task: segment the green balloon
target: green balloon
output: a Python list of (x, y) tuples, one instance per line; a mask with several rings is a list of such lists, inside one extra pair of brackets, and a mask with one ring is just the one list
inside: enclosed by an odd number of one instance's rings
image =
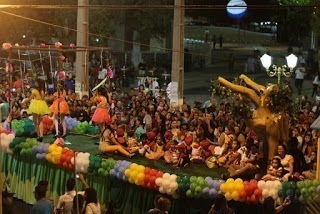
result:
[(303, 196), (302, 195), (299, 197), (299, 201), (302, 203), (305, 203), (305, 200)]
[(318, 194), (316, 194), (313, 198), (313, 199), (316, 203), (320, 203), (320, 195)]
[(195, 183), (191, 183), (190, 185), (190, 189), (193, 193), (194, 192), (196, 187), (197, 187), (197, 184)]
[(297, 183), (297, 187), (300, 189), (302, 189), (304, 186), (304, 182), (302, 181), (298, 181)]
[(278, 195), (280, 198), (284, 197), (284, 193), (283, 189), (281, 189), (278, 191)]
[(306, 197), (309, 193), (307, 188), (302, 188), (300, 192), (301, 192), (301, 196)]
[(195, 189), (195, 191), (194, 191), (196, 196), (200, 194), (201, 196), (203, 189), (201, 186), (197, 186)]
[(193, 196), (193, 194), (191, 190), (189, 190), (191, 189), (187, 190), (186, 195), (187, 197), (192, 198)]
[(310, 186), (308, 190), (311, 195), (313, 193), (316, 192), (316, 187), (312, 186), (311, 187)]
[(197, 182), (197, 177), (195, 176), (191, 176), (190, 178), (190, 182), (193, 183)]

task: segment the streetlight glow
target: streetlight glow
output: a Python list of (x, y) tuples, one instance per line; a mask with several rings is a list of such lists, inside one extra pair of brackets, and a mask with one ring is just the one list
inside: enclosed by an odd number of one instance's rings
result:
[[(266, 54), (264, 54), (260, 59), (263, 66), (265, 68), (268, 75), (268, 76), (272, 77), (277, 76), (278, 78), (278, 85), (280, 85), (281, 81), (281, 76), (289, 77), (292, 75), (293, 71), (294, 68), (296, 67), (298, 58), (294, 54), (290, 54), (290, 55), (286, 57), (287, 65), (278, 66), (276, 65), (272, 65), (272, 58), (270, 55)], [(272, 68), (270, 71), (270, 67), (272, 66)], [(288, 69), (289, 67), (289, 71)]]

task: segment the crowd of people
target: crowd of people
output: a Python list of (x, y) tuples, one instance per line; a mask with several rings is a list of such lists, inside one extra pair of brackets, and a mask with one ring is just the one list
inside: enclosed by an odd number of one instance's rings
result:
[[(60, 81), (55, 92), (49, 93), (44, 86), (44, 81), (38, 79), (32, 84), (30, 89), (22, 87), (21, 80), (18, 75), (14, 82), (14, 92), (9, 85), (3, 86), (0, 92), (1, 114), (2, 122), (6, 123), (13, 119), (26, 118), (32, 116), (35, 126), (36, 133), (39, 141), (43, 141), (43, 133), (42, 116), (47, 115), (53, 116), (55, 123), (55, 136), (65, 138), (68, 134), (64, 117), (69, 116), (81, 121), (87, 121), (99, 126), (100, 133), (98, 145), (100, 151), (121, 154), (131, 158), (136, 155), (143, 156), (148, 159), (163, 161), (176, 167), (187, 167), (191, 164), (204, 164), (210, 167), (225, 167), (229, 172), (221, 177), (225, 179), (229, 177), (248, 179), (253, 178), (266, 180), (278, 180), (283, 181), (294, 180), (315, 179), (318, 134), (316, 130), (311, 130), (310, 126), (320, 114), (320, 102), (316, 91), (311, 98), (304, 96), (296, 100), (297, 111), (290, 120), (290, 134), (288, 142), (281, 142), (277, 149), (278, 153), (273, 159), (271, 163), (266, 163), (263, 151), (263, 144), (239, 115), (231, 115), (232, 100), (225, 98), (218, 102), (213, 96), (205, 103), (194, 102), (194, 106), (189, 106), (184, 96), (182, 106), (174, 106), (170, 105), (166, 92), (161, 90), (156, 94), (145, 85), (123, 91), (119, 86), (112, 90), (106, 84), (94, 91), (92, 96), (84, 95), (80, 100), (73, 90), (66, 88), (66, 82)], [(34, 192), (41, 208), (44, 189), (39, 185)], [(75, 196), (72, 185), (67, 184), (68, 194)], [(83, 204), (83, 198), (78, 196), (79, 204)], [(96, 200), (87, 202), (97, 204)], [(93, 190), (86, 194), (95, 194)], [(80, 208), (86, 210), (87, 206)], [(88, 187), (85, 191), (91, 191)], [(98, 209), (97, 206), (91, 209)]]
[[(103, 152), (115, 152), (130, 157), (141, 155), (148, 159), (160, 160), (178, 167), (187, 167), (190, 163), (205, 164), (209, 167), (225, 167), (230, 172), (225, 176), (246, 178), (248, 176), (270, 180), (278, 179), (282, 180), (314, 178), (318, 134), (316, 130), (311, 130), (310, 125), (320, 113), (319, 106), (319, 101), (316, 96), (309, 99), (305, 95), (296, 100), (297, 111), (290, 121), (290, 140), (279, 145), (278, 152), (270, 166), (265, 166), (263, 151), (263, 144), (240, 116), (230, 114), (231, 110), (232, 100), (225, 98), (218, 103), (214, 97), (202, 105), (197, 101), (192, 108), (184, 97), (182, 106), (170, 106), (166, 92), (161, 90), (156, 95), (147, 87), (143, 85), (124, 92), (118, 87), (114, 90), (109, 90), (103, 86), (94, 91), (92, 98), (86, 95), (78, 100), (74, 91), (65, 89), (65, 82), (61, 81), (58, 86), (58, 92), (53, 93), (47, 93), (42, 80), (38, 79), (30, 90), (26, 88), (22, 91), (17, 83), (19, 79), (14, 82), (16, 86), (16, 91), (1, 90), (2, 114), (2, 120), (6, 122), (11, 119), (19, 119), (32, 116), (39, 142), (43, 139), (42, 116), (47, 115), (52, 116), (55, 122), (55, 136), (64, 138), (68, 135), (65, 120), (66, 115), (82, 121), (87, 121), (98, 126), (100, 131), (99, 149)], [(13, 100), (11, 110), (8, 104), (9, 100)]]

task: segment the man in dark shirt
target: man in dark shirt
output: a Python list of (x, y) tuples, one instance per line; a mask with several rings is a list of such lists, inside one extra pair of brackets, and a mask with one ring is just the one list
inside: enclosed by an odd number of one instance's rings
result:
[(75, 110), (71, 115), (72, 118), (76, 118), (78, 121), (82, 122), (86, 121), (88, 122), (90, 121), (90, 117), (88, 113), (85, 109), (86, 109), (89, 107), (85, 104), (77, 106), (76, 112)]

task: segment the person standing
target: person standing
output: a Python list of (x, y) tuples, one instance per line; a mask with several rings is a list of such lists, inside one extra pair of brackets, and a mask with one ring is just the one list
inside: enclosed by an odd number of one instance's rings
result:
[(209, 29), (206, 29), (205, 32), (205, 43), (208, 43), (209, 37)]
[(107, 98), (103, 95), (105, 92), (104, 88), (100, 87), (98, 90), (97, 95), (94, 99), (95, 103), (97, 103), (97, 108), (94, 113), (91, 120), (97, 124), (99, 125), (99, 128), (101, 135), (103, 131), (104, 131), (106, 122), (107, 123), (109, 123), (110, 117), (108, 111), (108, 102)]
[(41, 185), (37, 185), (39, 186), (36, 186), (34, 193), (35, 198), (37, 201), (31, 210), (31, 214), (53, 214), (53, 206), (52, 202), (46, 199), (46, 187)]
[[(75, 178), (72, 177), (68, 179), (66, 185), (67, 190), (65, 194), (60, 196), (58, 202), (56, 209), (56, 213), (59, 214), (71, 214), (73, 209), (73, 202), (75, 197), (77, 193), (75, 190), (76, 182)], [(84, 190), (88, 188), (89, 188), (89, 186), (84, 179), (83, 175), (81, 174), (79, 174), (79, 180), (83, 185)], [(84, 191), (79, 191), (78, 194), (79, 195), (83, 196), (84, 195)]]
[(47, 104), (44, 100), (45, 93), (44, 90), (45, 84), (44, 86), (44, 81), (40, 79), (38, 79), (35, 83), (36, 88), (32, 89), (29, 99), (31, 102), (27, 111), (28, 114), (32, 114), (33, 116), (33, 120), (35, 127), (36, 132), (38, 136), (38, 141), (42, 142), (43, 138), (43, 125), (42, 121), (43, 115), (50, 114), (50, 110)]
[(213, 35), (212, 37), (213, 49), (215, 49), (216, 44), (217, 40), (216, 35)]
[(84, 197), (85, 202), (86, 200), (85, 209), (85, 213), (88, 214), (100, 214), (101, 212), (100, 203), (98, 202), (96, 190), (93, 188), (88, 188), (85, 190)]
[(298, 91), (298, 95), (301, 95), (302, 87), (304, 79), (305, 74), (306, 76), (305, 63), (301, 63), (301, 65), (296, 69), (295, 74), (295, 87), (296, 87)]
[(223, 38), (222, 34), (220, 34), (219, 39), (220, 50), (221, 48), (222, 50), (223, 42)]
[(316, 76), (315, 76), (313, 81), (313, 85), (312, 98), (314, 96), (317, 91), (317, 89), (320, 84), (320, 72), (318, 72)]
[(70, 114), (69, 108), (68, 104), (65, 99), (67, 94), (64, 86), (64, 82), (62, 81), (61, 81), (58, 86), (59, 87), (58, 92), (55, 92), (53, 96), (54, 102), (53, 100), (53, 104), (49, 107), (51, 112), (54, 114), (54, 118), (55, 124), (56, 134), (55, 136), (57, 137), (61, 135), (61, 133), (59, 133), (59, 121), (62, 125), (63, 132), (61, 137), (65, 137), (67, 133), (66, 134), (67, 130), (66, 126), (65, 117), (66, 115)]

